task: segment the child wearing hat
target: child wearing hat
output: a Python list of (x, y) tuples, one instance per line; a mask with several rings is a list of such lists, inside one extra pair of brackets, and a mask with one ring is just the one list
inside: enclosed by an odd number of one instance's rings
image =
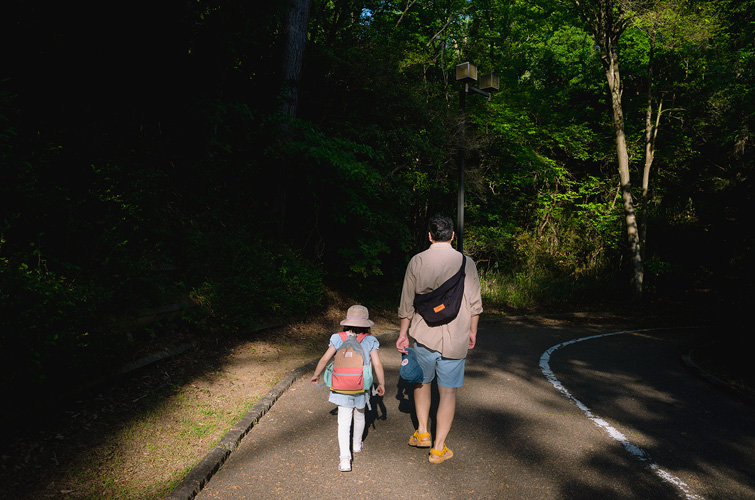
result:
[[(351, 471), (352, 456), (349, 445), (352, 420), (354, 424), (352, 448), (354, 452), (361, 452), (363, 445), (362, 438), (365, 426), (365, 406), (369, 404), (369, 391), (364, 391), (357, 394), (346, 394), (330, 391), (329, 401), (338, 405), (338, 439), (340, 452), (339, 465), (339, 470), (343, 472)], [(374, 325), (373, 321), (369, 320), (369, 313), (366, 307), (359, 305), (353, 305), (348, 309), (346, 319), (339, 323), (348, 335), (367, 334), (361, 341), (361, 345), (365, 353), (369, 358), (377, 376), (378, 381), (377, 394), (382, 397), (385, 392), (385, 381), (383, 367), (378, 353), (379, 343), (377, 339), (370, 334), (370, 327)], [(329, 346), (318, 363), (310, 382), (316, 386), (327, 364), (344, 342), (340, 334), (336, 333), (331, 336)]]

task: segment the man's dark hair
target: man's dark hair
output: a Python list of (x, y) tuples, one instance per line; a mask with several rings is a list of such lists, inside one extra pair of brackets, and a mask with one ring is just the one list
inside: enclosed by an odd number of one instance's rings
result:
[(454, 232), (454, 224), (451, 218), (440, 215), (434, 215), (429, 219), (428, 226), (428, 230), (433, 240), (437, 242), (446, 242), (452, 239)]

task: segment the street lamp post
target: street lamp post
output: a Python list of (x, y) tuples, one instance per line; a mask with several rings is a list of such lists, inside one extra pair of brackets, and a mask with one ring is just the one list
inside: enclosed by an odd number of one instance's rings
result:
[(466, 147), (465, 124), (466, 120), (465, 113), (466, 94), (473, 92), (483, 95), (490, 101), (492, 96), (492, 91), (499, 89), (499, 77), (491, 73), (480, 76), (480, 89), (469, 85), (477, 80), (477, 67), (468, 62), (456, 65), (456, 80), (462, 83), (460, 90), (459, 99), (461, 124), (458, 160), (459, 173), (457, 211), (457, 250), (463, 253), (464, 217), (464, 201), (465, 195), (464, 191)]

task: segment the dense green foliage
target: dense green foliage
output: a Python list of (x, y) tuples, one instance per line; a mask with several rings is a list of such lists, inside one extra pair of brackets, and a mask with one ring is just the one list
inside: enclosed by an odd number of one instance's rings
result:
[[(347, 1), (312, 0), (298, 117), (283, 116), (280, 70), (287, 2), (195, 1), (183, 5), (100, 7), (96, 15), (65, 3), (37, 10), (31, 2), (18, 2), (4, 13), (1, 29), (15, 53), (0, 71), (0, 350), (12, 357), (2, 385), (31, 380), (45, 384), (57, 374), (103, 370), (122, 359), (123, 327), (146, 309), (173, 302), (194, 305), (188, 317), (206, 329), (237, 330), (274, 318), (301, 316), (317, 308), (327, 286), (395, 298), (408, 256), (426, 246), (425, 219), (434, 212), (455, 215), (460, 122), (454, 65), (468, 60), (501, 76), (501, 88), (489, 102), (476, 95), (467, 96), (465, 250), (478, 261), (488, 303), (508, 309), (560, 309), (626, 297), (628, 279), (624, 231), (606, 86), (596, 47), (570, 3), (487, 0)], [(743, 230), (751, 195), (754, 65), (753, 1), (645, 2), (621, 39), (624, 102), (634, 190), (640, 187), (647, 88), (652, 86), (654, 107), (663, 102), (647, 208), (646, 293), (682, 297), (695, 287), (709, 287), (742, 304), (752, 291), (751, 235)], [(651, 45), (654, 71), (649, 77)]]

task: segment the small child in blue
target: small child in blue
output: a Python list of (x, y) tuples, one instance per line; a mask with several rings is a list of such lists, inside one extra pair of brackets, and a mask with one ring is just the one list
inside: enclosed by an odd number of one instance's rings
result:
[[(329, 401), (338, 405), (338, 438), (340, 453), (339, 470), (343, 472), (351, 471), (352, 456), (349, 446), (349, 441), (352, 419), (354, 423), (352, 448), (354, 452), (360, 452), (363, 445), (362, 441), (365, 425), (365, 406), (369, 404), (369, 392), (365, 391), (354, 395), (337, 393), (330, 390)], [(368, 334), (361, 342), (362, 347), (369, 357), (378, 379), (377, 395), (383, 396), (385, 392), (385, 381), (383, 367), (378, 353), (379, 343), (377, 339), (369, 334), (370, 328), (374, 323), (369, 318), (368, 308), (360, 305), (353, 305), (348, 309), (346, 319), (340, 323), (348, 334), (366, 333)], [(311, 382), (316, 385), (326, 366), (343, 342), (340, 336), (337, 332), (331, 336), (329, 346), (317, 365)]]

